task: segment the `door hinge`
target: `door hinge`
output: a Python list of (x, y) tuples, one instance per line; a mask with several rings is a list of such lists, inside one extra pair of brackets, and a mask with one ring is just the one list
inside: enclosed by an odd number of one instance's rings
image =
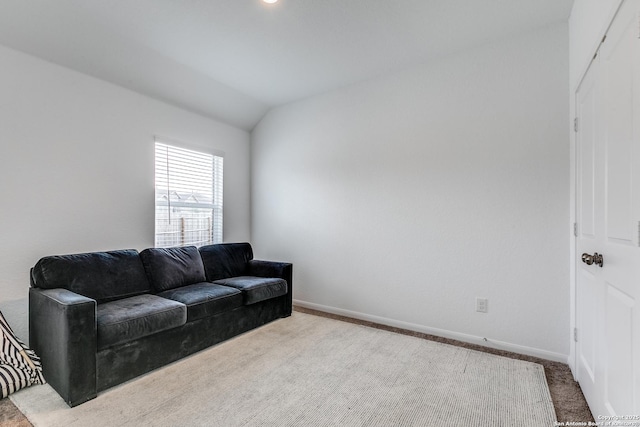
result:
[(576, 116), (574, 119), (574, 132), (578, 132), (578, 119)]
[[(573, 224), (573, 233), (576, 238), (578, 235), (578, 225), (575, 221)], [(640, 221), (639, 223), (639, 234), (640, 232)]]
[(576, 328), (574, 328), (573, 332), (574, 332), (573, 334), (574, 342), (578, 342), (578, 329)]

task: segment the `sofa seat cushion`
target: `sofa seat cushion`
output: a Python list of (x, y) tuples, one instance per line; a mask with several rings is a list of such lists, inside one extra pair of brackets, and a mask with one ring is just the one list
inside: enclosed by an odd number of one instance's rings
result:
[(179, 302), (153, 295), (146, 294), (97, 305), (97, 338), (99, 350), (115, 345), (120, 344), (185, 324), (187, 315), (187, 309), (185, 305)]
[(159, 296), (180, 302), (186, 305), (187, 309), (187, 322), (214, 315), (226, 311), (232, 310), (243, 305), (243, 301), (242, 292), (238, 289), (208, 282), (202, 282), (162, 292), (158, 294)]
[(217, 280), (214, 283), (235, 288), (242, 291), (244, 298), (244, 304), (247, 305), (273, 298), (286, 294), (288, 289), (287, 282), (280, 278), (267, 278), (251, 276), (240, 276), (225, 279)]

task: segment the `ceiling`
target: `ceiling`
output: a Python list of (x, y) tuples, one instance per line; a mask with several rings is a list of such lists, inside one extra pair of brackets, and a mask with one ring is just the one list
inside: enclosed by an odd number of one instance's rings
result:
[(0, 0), (0, 44), (19, 50), (250, 131), (269, 108), (413, 66), (456, 52), (547, 25), (568, 20), (573, 0), (281, 0), (272, 6), (257, 0)]

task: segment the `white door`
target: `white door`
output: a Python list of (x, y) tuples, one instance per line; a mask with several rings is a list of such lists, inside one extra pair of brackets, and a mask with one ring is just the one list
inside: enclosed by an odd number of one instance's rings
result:
[[(616, 16), (598, 53), (576, 93), (576, 112), (578, 117), (577, 148), (577, 218), (578, 224), (576, 272), (577, 378), (597, 422), (600, 416), (627, 416), (640, 415), (640, 0), (625, 0)], [(602, 255), (602, 267), (599, 258), (596, 254)]]

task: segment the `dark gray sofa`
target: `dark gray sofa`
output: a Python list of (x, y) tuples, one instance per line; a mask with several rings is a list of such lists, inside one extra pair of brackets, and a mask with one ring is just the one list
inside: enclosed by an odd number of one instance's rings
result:
[(153, 248), (142, 251), (124, 250), (44, 257), (31, 269), (31, 286), (29, 296), (29, 323), (30, 345), (41, 358), (45, 378), (71, 407), (96, 397), (97, 393), (234, 336), (279, 318), (290, 316), (292, 308), (292, 264), (255, 260), (249, 243), (230, 243), (195, 247)]

